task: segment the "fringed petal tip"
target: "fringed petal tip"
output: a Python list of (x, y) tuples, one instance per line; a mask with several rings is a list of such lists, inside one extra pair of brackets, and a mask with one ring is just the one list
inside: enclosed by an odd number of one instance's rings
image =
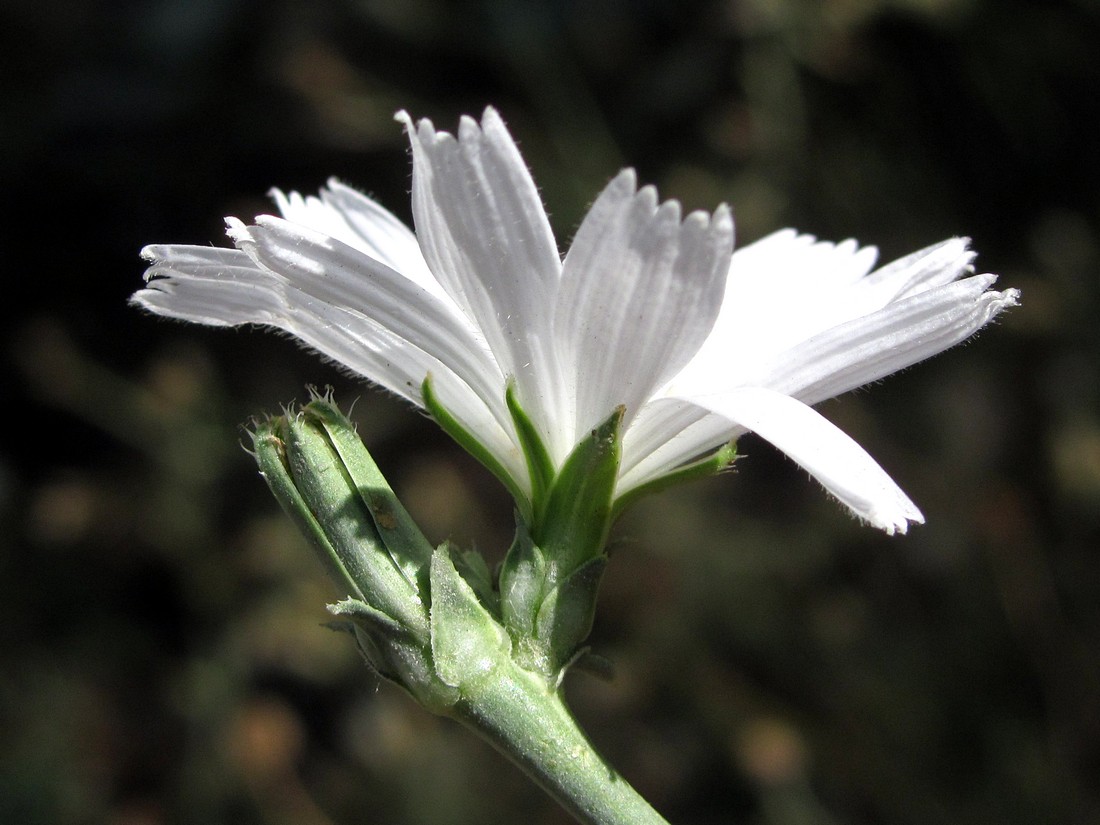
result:
[[(480, 121), (469, 115), (461, 115), (457, 135), (461, 139), (468, 135), (473, 136), (471, 132), (487, 133), (502, 129), (507, 140), (511, 141), (511, 137), (507, 133), (507, 128), (502, 118), (494, 106), (485, 106)], [(456, 136), (446, 132), (437, 132), (430, 118), (421, 118), (415, 121), (406, 109), (401, 109), (394, 114), (394, 120), (402, 124), (410, 136), (419, 131), (424, 132), (419, 136), (423, 139), (436, 134), (451, 137)]]
[(633, 195), (637, 189), (637, 174), (635, 169), (631, 167), (625, 167), (607, 184), (607, 189), (613, 191), (619, 191)]
[(155, 310), (150, 305), (147, 293), (152, 289), (147, 287), (137, 291), (130, 295), (127, 301), (128, 305), (136, 307), (145, 311), (157, 314)]
[(411, 116), (406, 109), (401, 109), (394, 114), (394, 120), (402, 124), (407, 132), (411, 132), (413, 128), (413, 121)]
[(941, 253), (945, 257), (955, 257), (967, 254), (972, 257), (977, 254), (971, 249), (972, 238), (966, 236), (953, 236), (935, 244), (930, 245), (918, 251), (913, 255), (926, 255), (935, 251)]
[[(848, 467), (834, 471), (817, 466), (796, 455), (788, 454), (821, 483), (828, 494), (845, 506), (855, 518), (890, 535), (906, 535), (910, 524), (925, 524), (925, 517), (918, 507), (880, 466), (853, 440), (836, 429), (836, 433), (847, 443), (846, 450), (851, 451), (847, 465), (863, 465), (857, 476), (846, 477)], [(825, 426), (832, 428), (822, 417)]]
[[(862, 457), (852, 456), (857, 463), (866, 463), (859, 486), (851, 485), (851, 479), (842, 479), (810, 466), (795, 456), (790, 456), (816, 477), (829, 495), (845, 506), (856, 519), (880, 530), (890, 536), (906, 534), (910, 524), (925, 524), (925, 517), (917, 506), (877, 464), (865, 452)], [(851, 440), (850, 445), (861, 453), (863, 451)]]
[(934, 282), (948, 282), (966, 275), (973, 275), (976, 271), (973, 263), (977, 257), (977, 253), (971, 246), (971, 238), (966, 236), (956, 236), (927, 247), (901, 259), (893, 264), (906, 261), (921, 262), (934, 274), (937, 270), (944, 274), (940, 279), (933, 278)]
[[(715, 230), (721, 233), (728, 233), (730, 237), (731, 249), (732, 255), (732, 242), (735, 226), (732, 207), (725, 203), (721, 203), (709, 217), (711, 227)], [(706, 215), (705, 210), (702, 214)]]
[[(1021, 293), (1019, 289), (1009, 288), (999, 292), (988, 288), (980, 295), (974, 311), (976, 321), (972, 326), (975, 332), (994, 320), (1002, 311), (1016, 307), (1020, 304)], [(992, 285), (997, 277), (993, 275), (986, 276), (972, 276), (972, 279), (988, 277), (988, 285)]]
[(226, 227), (226, 234), (237, 245), (249, 243), (255, 243), (247, 225), (237, 218), (230, 216), (224, 219)]
[(998, 312), (1003, 309), (1018, 306), (1020, 302), (1021, 292), (1018, 288), (1010, 288), (997, 293), (997, 297), (993, 302)]
[[(860, 519), (883, 531), (888, 535), (905, 535), (910, 524), (925, 524), (925, 517), (912, 501), (898, 490), (895, 500), (887, 502), (875, 502), (867, 512), (861, 512), (853, 508), (852, 512)], [(851, 509), (851, 503), (846, 502)]]

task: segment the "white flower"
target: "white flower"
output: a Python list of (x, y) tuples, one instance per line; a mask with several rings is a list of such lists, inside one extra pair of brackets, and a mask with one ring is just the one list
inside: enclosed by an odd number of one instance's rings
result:
[(132, 300), (155, 313), (211, 325), (263, 324), (281, 328), (333, 359), (424, 408), (426, 376), (435, 399), (478, 443), (518, 496), (530, 496), (532, 484), (505, 396), (507, 385), (540, 433), (553, 466), (559, 467), (578, 440), (622, 405), (625, 432), (617, 495), (625, 495), (751, 429), (786, 453), (860, 517), (892, 534), (923, 518), (919, 510), (864, 450), (810, 406), (909, 366), (962, 341), (1019, 298), (1017, 290), (993, 291), (994, 275), (974, 275), (966, 239), (948, 240), (873, 271), (877, 250), (848, 241), (834, 245), (785, 229), (733, 253), (733, 223), (727, 207), (682, 216), (677, 201), (659, 202), (652, 186), (637, 190), (633, 171), (623, 171), (606, 186), (581, 224), (563, 261), (535, 185), (499, 114), (489, 108), (480, 122), (464, 116), (456, 137), (400, 112), (413, 146), (413, 233), (376, 202), (333, 180), (316, 198), (273, 192), (282, 217), (260, 215), (252, 226), (226, 219), (235, 250), (170, 244), (146, 247), (147, 285)]

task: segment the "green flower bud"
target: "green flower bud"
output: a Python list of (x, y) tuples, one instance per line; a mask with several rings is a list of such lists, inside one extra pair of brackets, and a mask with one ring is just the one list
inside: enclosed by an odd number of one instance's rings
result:
[(613, 517), (614, 489), (620, 462), (622, 409), (617, 410), (576, 446), (550, 484), (531, 526), (520, 520), (516, 536), (500, 572), (501, 613), (516, 645), (515, 656), (523, 666), (542, 673), (552, 682), (558, 682), (569, 665), (577, 658), (592, 626), (598, 587), (607, 561), (605, 546)]
[(329, 610), (346, 621), (341, 626), (353, 633), (366, 660), (379, 674), (402, 685), (423, 704), (442, 714), (459, 698), (453, 686), (439, 677), (432, 655), (432, 621), (430, 605), (432, 559), (435, 552), (396, 497), (347, 419), (328, 398), (315, 398), (300, 410), (259, 424), (253, 435), (255, 454), (261, 472), (278, 501), (317, 550), (319, 558), (346, 597)]

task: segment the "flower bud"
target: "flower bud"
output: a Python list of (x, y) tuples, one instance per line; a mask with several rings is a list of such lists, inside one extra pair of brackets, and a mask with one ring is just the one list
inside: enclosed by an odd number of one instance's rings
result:
[(605, 546), (613, 515), (614, 490), (621, 456), (621, 427), (624, 411), (620, 408), (579, 442), (562, 467), (550, 481), (531, 525), (519, 520), (516, 538), (501, 568), (500, 581), (502, 617), (516, 644), (515, 655), (523, 666), (542, 673), (553, 682), (560, 681), (566, 668), (576, 659), (592, 627), (598, 587), (607, 562)]
[(433, 550), (387, 483), (349, 421), (329, 399), (316, 397), (300, 410), (259, 424), (253, 435), (255, 455), (263, 477), (282, 506), (317, 550), (319, 558), (346, 598), (329, 609), (345, 620), (369, 664), (381, 675), (402, 685), (424, 704), (441, 713), (455, 701), (454, 688), (438, 679), (431, 655), (430, 576)]

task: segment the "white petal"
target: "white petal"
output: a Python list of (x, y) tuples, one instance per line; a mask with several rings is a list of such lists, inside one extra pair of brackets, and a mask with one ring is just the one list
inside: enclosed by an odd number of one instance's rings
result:
[(1014, 289), (999, 292), (986, 289), (996, 280), (994, 275), (982, 275), (926, 291), (894, 304), (867, 318), (858, 319), (808, 341), (789, 357), (801, 359), (801, 367), (786, 376), (774, 376), (775, 386), (794, 395), (811, 405), (874, 381), (936, 355), (968, 339), (1004, 309), (1018, 304), (1019, 291)]
[(152, 264), (146, 274), (148, 286), (130, 299), (136, 304), (161, 315), (214, 326), (261, 324), (282, 329), (346, 368), (351, 369), (416, 404), (423, 406), (420, 390), (424, 377), (431, 373), (436, 391), (450, 412), (485, 444), (521, 484), (526, 484), (526, 468), (515, 444), (482, 400), (450, 367), (360, 312), (320, 300), (284, 278), (258, 266), (244, 251), (192, 246), (150, 246), (141, 253)]
[(706, 411), (693, 404), (674, 398), (660, 398), (646, 404), (634, 420), (624, 436), (623, 455), (619, 470), (624, 476), (635, 467), (706, 415)]
[(746, 289), (776, 294), (814, 290), (834, 290), (857, 282), (869, 273), (877, 259), (878, 251), (874, 246), (861, 247), (852, 239), (839, 243), (820, 241), (813, 236), (799, 233), (792, 229), (784, 229), (771, 234), (734, 252), (731, 261), (727, 295), (735, 299)]
[(319, 196), (304, 197), (296, 191), (285, 194), (277, 188), (270, 192), (284, 219), (341, 241), (390, 267), (434, 295), (450, 302), (450, 298), (431, 273), (412, 231), (391, 213), (371, 199), (332, 179)]
[[(152, 264), (145, 274), (147, 287), (134, 295), (132, 301), (163, 315), (215, 326), (258, 324), (275, 326), (297, 336), (351, 370), (367, 376), (397, 393), (419, 404), (419, 387), (429, 368), (411, 368), (427, 357), (435, 371), (449, 368), (373, 320), (352, 309), (321, 300), (287, 279), (260, 266), (244, 251), (193, 246), (149, 246), (141, 254)], [(387, 356), (381, 363), (374, 356), (385, 352)]]
[(357, 311), (444, 364), (460, 376), (504, 422), (508, 420), (503, 400), (503, 377), (478, 331), (457, 308), (440, 300), (380, 262), (341, 242), (300, 225), (269, 216), (260, 216), (256, 225), (246, 228), (238, 223), (231, 223), (231, 234), (239, 247), (247, 252), (262, 267), (280, 275), (315, 300)]
[[(996, 276), (980, 275), (934, 288), (892, 304), (877, 312), (830, 329), (769, 358), (762, 358), (753, 371), (741, 372), (739, 383), (764, 386), (796, 397), (808, 404), (814, 404), (884, 377), (935, 355), (967, 339), (1004, 309), (1017, 303), (1018, 290), (990, 291)], [(709, 387), (722, 387), (725, 383), (719, 371)], [(696, 390), (706, 391), (706, 384), (698, 384)]]
[(859, 517), (890, 534), (906, 531), (909, 522), (923, 522), (923, 515), (880, 466), (853, 440), (811, 408), (788, 396), (761, 388), (741, 388), (731, 392), (688, 399), (756, 433), (792, 458)]
[(372, 199), (336, 180), (330, 180), (327, 187), (321, 194), (322, 200), (340, 211), (349, 225), (361, 240), (364, 251), (382, 261), (434, 294), (446, 294), (429, 270), (415, 235), (403, 222)]
[(695, 353), (709, 333), (720, 308), (733, 240), (733, 222), (724, 206), (712, 217), (696, 211), (681, 223), (679, 204), (672, 200), (658, 206), (655, 189), (647, 186), (635, 195), (635, 175), (628, 169), (615, 178), (599, 197), (580, 226), (566, 259), (555, 314), (555, 332), (566, 354), (565, 373), (576, 375), (576, 433), (586, 432), (608, 416), (618, 404), (627, 406), (627, 425), (653, 391), (678, 371)]
[(722, 309), (710, 335), (682, 376), (694, 385), (711, 377), (714, 364), (724, 364), (728, 375), (740, 375), (742, 368), (782, 351), (823, 330), (880, 308), (886, 300), (860, 293), (855, 285), (868, 273), (878, 252), (872, 247), (859, 249), (853, 241), (834, 246), (788, 230), (771, 235), (733, 253)]
[(480, 327), (504, 371), (516, 381), (519, 400), (541, 430), (552, 452), (561, 459), (572, 445), (564, 438), (560, 424), (565, 419), (560, 374), (551, 334), (551, 313), (562, 265), (546, 214), (531, 176), (499, 116), (491, 108), (486, 110), (481, 125), (467, 117), (462, 118), (457, 139), (446, 132), (437, 132), (427, 119), (414, 125), (405, 112), (398, 116), (406, 125), (413, 150), (413, 216), (420, 244), (432, 273)]
[(969, 238), (952, 238), (913, 253), (884, 266), (873, 272), (860, 282), (861, 289), (873, 291), (883, 307), (889, 302), (938, 286), (950, 283), (971, 270), (970, 266), (976, 254), (968, 248)]
[(620, 480), (616, 491), (620, 494), (665, 474), (694, 459), (711, 452), (745, 431), (728, 420), (678, 398), (662, 398), (646, 404), (625, 435)]

